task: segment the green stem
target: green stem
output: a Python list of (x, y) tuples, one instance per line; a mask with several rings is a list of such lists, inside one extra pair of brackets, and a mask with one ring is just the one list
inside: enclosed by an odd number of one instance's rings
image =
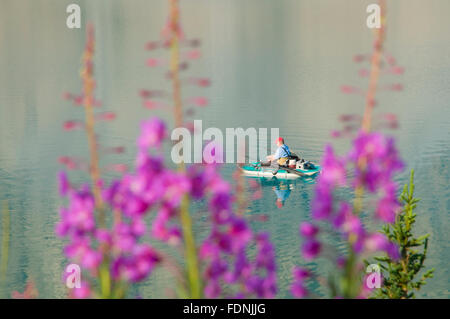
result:
[(4, 285), (6, 280), (6, 276), (8, 261), (9, 251), (10, 229), (10, 217), (8, 203), (5, 199), (2, 206), (3, 231), (2, 242), (2, 250), (0, 272), (0, 287)]
[(196, 247), (194, 238), (192, 230), (192, 223), (191, 218), (189, 212), (189, 199), (186, 195), (182, 201), (180, 212), (181, 223), (183, 234), (185, 246), (185, 251), (186, 261), (188, 280), (189, 282), (190, 298), (194, 299), (198, 299), (202, 297), (202, 286), (199, 274), (199, 266)]
[[(180, 216), (185, 248), (186, 265), (190, 292), (190, 298), (199, 299), (202, 295), (202, 287), (199, 274), (199, 265), (194, 237), (193, 235), (191, 218), (189, 212), (189, 200), (188, 196), (184, 196), (180, 208)], [(179, 76), (179, 62), (180, 58), (178, 33), (179, 13), (178, 0), (170, 0), (170, 22), (172, 30), (170, 56), (170, 66), (172, 81), (175, 126), (180, 128), (183, 124), (183, 118), (181, 92), (181, 84)], [(185, 171), (184, 163), (179, 164), (179, 170), (183, 172)]]
[(344, 298), (347, 299), (355, 298), (354, 278), (355, 274), (354, 270), (355, 264), (355, 257), (356, 257), (350, 242), (350, 253), (346, 264), (344, 276), (343, 295)]
[(99, 277), (101, 292), (101, 296), (103, 299), (107, 299), (111, 297), (111, 278), (110, 273), (108, 267), (109, 262), (104, 262), (100, 268), (99, 273)]

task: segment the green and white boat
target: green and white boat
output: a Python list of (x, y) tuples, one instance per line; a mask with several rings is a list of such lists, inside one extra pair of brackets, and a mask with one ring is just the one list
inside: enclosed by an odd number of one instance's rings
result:
[(280, 166), (275, 175), (276, 168), (269, 166), (265, 166), (261, 165), (261, 162), (254, 163), (250, 163), (242, 164), (239, 166), (245, 176), (260, 177), (266, 178), (289, 179), (296, 179), (300, 177), (307, 176), (314, 176), (320, 172), (320, 166), (308, 161), (302, 160), (297, 160), (295, 165), (285, 166)]

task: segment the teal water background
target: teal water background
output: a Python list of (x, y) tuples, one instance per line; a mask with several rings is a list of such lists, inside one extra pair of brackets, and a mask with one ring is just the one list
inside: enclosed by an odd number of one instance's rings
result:
[[(62, 155), (85, 156), (88, 150), (83, 132), (62, 132), (62, 123), (68, 119), (82, 118), (82, 111), (61, 98), (64, 91), (79, 92), (81, 87), (79, 77), (80, 59), (84, 44), (84, 30), (69, 30), (65, 25), (67, 4), (78, 3), (82, 9), (82, 23), (93, 21), (96, 28), (97, 44), (96, 61), (97, 97), (102, 100), (105, 110), (117, 111), (118, 119), (111, 124), (99, 124), (98, 129), (102, 145), (127, 146), (126, 154), (104, 158), (103, 164), (121, 161), (132, 165), (139, 122), (153, 114), (171, 119), (165, 112), (151, 112), (143, 108), (138, 93), (141, 88), (167, 88), (164, 71), (145, 68), (145, 59), (165, 53), (144, 51), (146, 41), (157, 39), (166, 19), (167, 1), (130, 1), (0, 0), (0, 200), (7, 199), (11, 208), (11, 242), (6, 284), (1, 294), (23, 290), (28, 279), (33, 277), (42, 298), (61, 298), (65, 296), (65, 288), (60, 278), (67, 261), (61, 256), (62, 242), (55, 237), (53, 229), (58, 219), (58, 207), (63, 203), (57, 192), (56, 174), (60, 168), (56, 159)], [(330, 139), (330, 131), (342, 127), (337, 118), (343, 113), (363, 113), (364, 101), (360, 97), (343, 95), (338, 88), (344, 84), (367, 86), (367, 80), (357, 77), (359, 66), (351, 62), (354, 54), (370, 52), (374, 34), (365, 26), (365, 7), (373, 1), (289, 0), (237, 0), (215, 1), (181, 1), (182, 24), (188, 37), (201, 38), (203, 57), (189, 68), (189, 76), (206, 76), (211, 78), (213, 86), (205, 91), (189, 87), (182, 88), (185, 97), (206, 94), (211, 105), (197, 113), (194, 118), (203, 120), (203, 127), (264, 128), (279, 127), (289, 146), (308, 159), (318, 161)], [(400, 129), (385, 132), (395, 136), (400, 153), (408, 167), (395, 178), (400, 185), (406, 183), (411, 168), (416, 170), (416, 194), (420, 199), (416, 234), (431, 233), (427, 266), (435, 267), (435, 276), (417, 295), (423, 298), (449, 298), (449, 264), (450, 158), (450, 10), (449, 1), (388, 0), (388, 19), (386, 48), (407, 71), (401, 76), (382, 76), (381, 84), (400, 82), (406, 87), (403, 92), (379, 92), (376, 112), (393, 112), (399, 116)], [(300, 263), (298, 222), (309, 219), (314, 180), (301, 179), (290, 183), (271, 181), (262, 183), (263, 197), (251, 203), (246, 213), (250, 216), (267, 215), (268, 221), (250, 220), (253, 228), (270, 232), (277, 254), (280, 298), (287, 298), (292, 266)], [(164, 270), (157, 270), (148, 281), (139, 285), (135, 295), (159, 298), (167, 296), (165, 288), (173, 286), (173, 278)], [(283, 208), (277, 208), (275, 188), (291, 190)], [(332, 142), (341, 155), (348, 149), (349, 140), (337, 140)], [(194, 217), (199, 234), (207, 230), (203, 215)], [(321, 271), (332, 269), (332, 264), (314, 262), (311, 266)], [(222, 172), (230, 180), (235, 166), (225, 165)], [(71, 173), (71, 178), (79, 182), (88, 178), (81, 173)], [(335, 235), (324, 234), (326, 239), (338, 242)], [(366, 218), (371, 230), (379, 227)], [(325, 291), (316, 287), (317, 293), (324, 295)]]

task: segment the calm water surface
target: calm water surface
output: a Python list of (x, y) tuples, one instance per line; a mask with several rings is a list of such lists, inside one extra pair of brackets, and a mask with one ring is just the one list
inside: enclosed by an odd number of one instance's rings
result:
[[(279, 128), (291, 148), (310, 160), (320, 160), (331, 130), (339, 128), (338, 115), (345, 113), (362, 113), (363, 99), (353, 96), (345, 96), (338, 91), (341, 84), (368, 85), (357, 76), (358, 67), (351, 62), (353, 54), (370, 52), (372, 34), (365, 26), (365, 8), (371, 1), (276, 1), (238, 0), (216, 1), (182, 1), (181, 11), (186, 34), (202, 39), (203, 58), (190, 67), (189, 75), (211, 77), (213, 84), (206, 94), (211, 102), (209, 107), (196, 114), (195, 119), (202, 119), (204, 127)], [(83, 30), (70, 30), (65, 27), (65, 8), (71, 1), (42, 0), (26, 1), (0, 0), (0, 200), (7, 199), (11, 208), (11, 244), (6, 285), (0, 292), (5, 296), (14, 290), (22, 291), (28, 278), (34, 278), (42, 298), (63, 298), (66, 290), (59, 277), (67, 262), (61, 254), (62, 242), (54, 236), (53, 228), (58, 219), (57, 209), (62, 203), (57, 194), (56, 174), (60, 167), (56, 159), (62, 155), (84, 156), (88, 151), (83, 133), (62, 133), (61, 126), (66, 119), (82, 118), (83, 114), (60, 97), (64, 91), (80, 92), (79, 63), (84, 41)], [(445, 0), (419, 1), (388, 1), (388, 28), (386, 48), (407, 71), (402, 77), (383, 76), (382, 83), (401, 82), (406, 89), (401, 93), (379, 92), (377, 112), (394, 112), (399, 116), (400, 130), (387, 132), (396, 137), (400, 152), (407, 164), (405, 171), (396, 177), (399, 184), (406, 183), (411, 168), (416, 170), (416, 194), (420, 199), (416, 234), (431, 233), (427, 265), (436, 269), (435, 275), (418, 295), (425, 298), (449, 298), (449, 249), (450, 171), (450, 35), (449, 2)], [(138, 91), (143, 88), (166, 88), (162, 70), (150, 70), (144, 66), (144, 60), (152, 55), (144, 50), (145, 41), (157, 39), (167, 10), (165, 1), (78, 1), (83, 9), (83, 20), (93, 20), (97, 33), (96, 75), (98, 82), (98, 97), (107, 109), (117, 112), (119, 117), (114, 123), (98, 126), (102, 144), (111, 146), (122, 145), (127, 147), (127, 154), (105, 158), (105, 164), (119, 161), (132, 164), (139, 121), (152, 114), (141, 107)], [(301, 179), (293, 182), (261, 181), (263, 197), (251, 203), (247, 211), (254, 229), (269, 231), (276, 247), (281, 298), (287, 298), (292, 266), (300, 263), (298, 228), (299, 222), (308, 219), (315, 179)], [(165, 287), (172, 285), (174, 279), (164, 271), (158, 269), (148, 281), (139, 285), (132, 294), (158, 298), (166, 296)], [(194, 216), (196, 230), (201, 238), (207, 230), (205, 215), (200, 211)], [(348, 149), (348, 139), (332, 142), (341, 154)], [(287, 197), (282, 209), (277, 208), (276, 200), (281, 191)], [(185, 87), (184, 96), (205, 94), (197, 89)], [(235, 167), (224, 165), (223, 174), (230, 180)], [(322, 263), (309, 265), (327, 272), (333, 265)], [(75, 173), (70, 177), (81, 182), (87, 176)], [(333, 234), (325, 234), (325, 238), (338, 242)], [(379, 227), (367, 219), (371, 230)], [(320, 295), (326, 292), (313, 286)], [(167, 113), (155, 113), (169, 119)]]

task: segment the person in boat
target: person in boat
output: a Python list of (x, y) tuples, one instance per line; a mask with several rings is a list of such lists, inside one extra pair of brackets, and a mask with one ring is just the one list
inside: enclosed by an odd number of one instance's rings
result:
[(275, 168), (273, 175), (277, 173), (280, 166), (281, 165), (285, 165), (291, 155), (291, 153), (288, 146), (284, 143), (284, 139), (280, 136), (276, 141), (278, 147), (275, 153), (266, 157), (267, 162), (261, 163), (262, 166), (270, 166), (274, 168)]

